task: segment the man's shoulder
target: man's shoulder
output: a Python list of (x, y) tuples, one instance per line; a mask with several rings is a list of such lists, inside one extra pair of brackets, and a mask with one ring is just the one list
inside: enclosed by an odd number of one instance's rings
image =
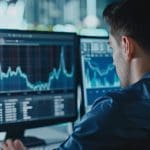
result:
[(113, 92), (109, 92), (102, 96), (96, 99), (93, 105), (94, 106), (99, 104), (102, 105), (112, 105), (117, 103), (121, 101), (127, 97), (129, 96), (128, 91), (123, 89), (120, 89), (120, 90)]
[(121, 108), (127, 105), (131, 105), (129, 104), (134, 103), (138, 101), (138, 94), (135, 90), (134, 92), (134, 88), (128, 88), (124, 89), (121, 89), (117, 91), (113, 92), (109, 92), (104, 95), (103, 96), (96, 99), (92, 106), (92, 109), (98, 109), (102, 111), (108, 111), (106, 112), (110, 111), (112, 112), (113, 111), (117, 111)]

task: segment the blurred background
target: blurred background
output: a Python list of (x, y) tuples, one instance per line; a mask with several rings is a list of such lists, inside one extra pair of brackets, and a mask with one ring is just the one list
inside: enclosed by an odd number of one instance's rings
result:
[(102, 15), (103, 10), (107, 4), (113, 1), (118, 1), (116, 0), (0, 0), (0, 28), (3, 29), (14, 29), (29, 30), (56, 31), (71, 32), (75, 32), (82, 35), (89, 35), (94, 34), (103, 35), (107, 35), (107, 31), (106, 26), (103, 20)]

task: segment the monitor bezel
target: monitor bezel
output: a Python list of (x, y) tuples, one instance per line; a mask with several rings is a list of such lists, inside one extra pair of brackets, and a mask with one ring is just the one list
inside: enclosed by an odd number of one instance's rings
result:
[(11, 123), (13, 122), (8, 123), (0, 124), (0, 131), (10, 131), (10, 129), (13, 133), (13, 130), (18, 130), (19, 133), (19, 130), (26, 130), (26, 129), (42, 127), (51, 125), (63, 123), (70, 122), (74, 122), (77, 118), (78, 114), (77, 101), (77, 95), (78, 77), (78, 68), (77, 57), (79, 53), (80, 52), (76, 50), (80, 49), (78, 47), (78, 40), (77, 35), (76, 33), (62, 32), (43, 31), (28, 30), (24, 30), (8, 29), (0, 29), (0, 33), (4, 33), (8, 34), (8, 33), (29, 34), (37, 34), (52, 35), (50, 36), (57, 35), (72, 36), (74, 40), (74, 49), (76, 52), (74, 53), (75, 59), (75, 102), (76, 108), (74, 116), (68, 117), (63, 117), (53, 118), (37, 120), (30, 120), (19, 122)]

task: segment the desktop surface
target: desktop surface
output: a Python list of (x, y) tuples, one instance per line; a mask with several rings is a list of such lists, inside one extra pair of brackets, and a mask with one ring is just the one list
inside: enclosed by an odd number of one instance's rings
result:
[(71, 123), (62, 123), (64, 124), (55, 125), (42, 128), (32, 129), (26, 131), (25, 136), (33, 136), (44, 139), (45, 143), (46, 144), (41, 145), (37, 145), (28, 147), (29, 150), (37, 150), (41, 149), (41, 150), (45, 149), (43, 150), (49, 149), (49, 150), (59, 147), (59, 145), (65, 141), (72, 132)]

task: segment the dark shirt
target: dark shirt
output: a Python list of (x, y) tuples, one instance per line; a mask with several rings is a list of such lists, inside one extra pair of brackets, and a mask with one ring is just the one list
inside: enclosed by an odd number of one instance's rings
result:
[(108, 93), (104, 96), (95, 101), (91, 109), (88, 113), (84, 115), (79, 124), (75, 127), (74, 131), (66, 141), (60, 146), (59, 150), (125, 150), (123, 149), (130, 150), (150, 150), (150, 91), (150, 73), (146, 73), (141, 80), (134, 84), (117, 92)]

